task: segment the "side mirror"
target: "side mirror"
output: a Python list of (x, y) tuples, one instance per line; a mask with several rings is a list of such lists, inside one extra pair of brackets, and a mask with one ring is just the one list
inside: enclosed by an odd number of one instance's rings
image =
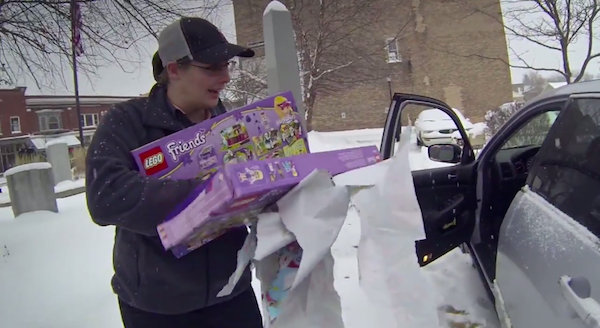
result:
[(439, 162), (452, 163), (459, 163), (461, 159), (462, 150), (460, 146), (453, 144), (439, 144), (428, 147), (428, 155), (431, 160)]

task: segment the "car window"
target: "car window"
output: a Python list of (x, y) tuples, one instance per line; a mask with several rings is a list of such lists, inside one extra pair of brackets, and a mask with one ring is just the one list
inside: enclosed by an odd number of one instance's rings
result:
[(596, 235), (600, 236), (600, 99), (577, 99), (572, 102), (557, 122), (540, 151), (538, 161), (528, 181), (531, 188), (561, 210), (585, 226)]
[[(457, 125), (447, 113), (437, 108), (432, 108), (428, 105), (416, 104), (411, 104), (404, 107), (399, 117), (399, 122), (400, 128), (395, 132), (398, 134), (402, 131), (406, 131), (410, 137), (409, 159), (412, 170), (418, 170), (457, 165), (454, 163), (442, 162), (433, 160), (428, 156), (429, 152), (428, 147), (435, 145), (441, 145), (454, 144), (462, 148), (464, 148)], [(394, 146), (395, 151), (397, 151), (399, 138), (396, 138)]]
[(507, 149), (531, 146), (541, 146), (545, 139), (551, 127), (555, 121), (560, 111), (560, 110), (547, 111), (536, 116), (531, 119), (511, 136), (502, 147), (502, 149)]

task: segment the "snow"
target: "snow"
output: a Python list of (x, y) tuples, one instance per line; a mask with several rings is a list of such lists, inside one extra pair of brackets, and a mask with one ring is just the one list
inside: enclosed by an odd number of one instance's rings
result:
[[(422, 131), (437, 130), (449, 129), (456, 128), (457, 126), (448, 114), (438, 109), (427, 109), (420, 112), (415, 122), (415, 126), (418, 126)], [(464, 117), (460, 110), (453, 108), (452, 109), (458, 117), (461, 123), (465, 129), (471, 129), (473, 125), (470, 120)]]
[(486, 123), (482, 122), (477, 122), (479, 123), (474, 123), (472, 128), (470, 129), (469, 133), (472, 137), (473, 136), (485, 135), (485, 130), (486, 132), (487, 127)]
[[(560, 253), (567, 249), (572, 249), (580, 247), (586, 247), (590, 249), (597, 249), (599, 242), (599, 238), (585, 226), (573, 220), (565, 213), (553, 205), (544, 198), (530, 189), (529, 186), (524, 186), (521, 191), (523, 192), (523, 198), (520, 199), (519, 203), (527, 212), (527, 216), (522, 220), (527, 220), (530, 226), (535, 227), (530, 230), (536, 232), (528, 241), (528, 243), (540, 245), (544, 245), (544, 254), (548, 254), (559, 259)], [(548, 217), (552, 217), (561, 218), (553, 220), (553, 224), (548, 224)], [(577, 239), (570, 238), (577, 235)], [(565, 235), (565, 231), (570, 232)], [(545, 213), (538, 213), (541, 211)]]
[(70, 147), (77, 146), (81, 144), (79, 140), (76, 136), (72, 135), (65, 135), (56, 137), (38, 136), (31, 136), (30, 139), (31, 141), (37, 149), (41, 150), (53, 144), (63, 143)]
[(567, 85), (567, 83), (565, 82), (549, 82), (548, 85), (550, 86), (554, 89), (560, 88), (561, 87)]
[[(57, 200), (59, 212), (55, 213), (43, 211), (24, 214), (15, 219), (10, 207), (0, 209), (0, 327), (32, 327), (89, 328), (122, 327), (116, 296), (112, 292), (110, 281), (112, 274), (112, 250), (114, 239), (114, 227), (100, 227), (91, 222), (86, 206), (85, 194), (81, 194)], [(437, 315), (446, 327), (499, 327), (493, 307), (490, 302), (468, 255), (456, 249), (444, 257), (422, 269), (436, 289), (436, 295), (424, 295), (423, 300), (435, 299), (437, 304), (415, 304), (397, 310), (408, 315), (423, 307), (437, 308)], [(334, 274), (335, 280), (334, 285), (341, 298), (344, 324), (346, 328), (379, 327), (378, 323), (367, 319), (373, 316), (365, 312), (365, 301), (358, 282), (357, 246), (360, 238), (360, 219), (352, 208), (332, 249), (335, 260)], [(309, 132), (309, 144), (312, 151), (380, 144), (381, 129), (362, 130), (338, 132)], [(430, 161), (427, 157), (427, 149), (415, 146), (414, 134), (411, 141), (410, 162), (412, 170), (447, 165)], [(80, 180), (58, 184), (57, 188), (72, 188), (84, 182)], [(398, 240), (399, 244), (408, 243), (413, 244), (414, 240)], [(253, 287), (258, 291), (258, 280), (253, 280)], [(414, 280), (413, 284), (422, 283)]]
[(263, 15), (267, 15), (269, 12), (274, 11), (287, 12), (288, 10), (285, 6), (285, 5), (278, 1), (271, 1), (266, 7), (264, 11)]
[(22, 172), (30, 170), (48, 169), (51, 168), (51, 164), (46, 162), (38, 162), (36, 163), (32, 163), (20, 165), (12, 168), (4, 172), (4, 176), (6, 177)]
[(85, 186), (85, 179), (79, 179), (77, 180), (71, 180), (73, 181), (68, 180), (59, 182), (54, 188), (56, 194), (67, 190), (80, 188)]
[(45, 145), (46, 147), (47, 148), (53, 145), (61, 144), (68, 145), (68, 143), (67, 141), (60, 138), (58, 138), (47, 142), (46, 143)]

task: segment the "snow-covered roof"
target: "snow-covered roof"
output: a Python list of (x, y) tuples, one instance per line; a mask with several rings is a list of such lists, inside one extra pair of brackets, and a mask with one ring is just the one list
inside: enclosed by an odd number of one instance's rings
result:
[[(29, 107), (43, 106), (60, 105), (75, 106), (75, 96), (26, 96), (26, 106)], [(85, 105), (112, 104), (119, 103), (133, 98), (135, 97), (107, 96), (80, 96), (80, 105)]]
[(6, 177), (22, 172), (32, 170), (46, 169), (51, 168), (51, 164), (47, 162), (38, 162), (36, 163), (32, 163), (20, 165), (12, 168), (4, 172), (4, 176)]
[(75, 146), (80, 145), (79, 139), (73, 135), (63, 135), (58, 137), (40, 136), (31, 136), (30, 139), (33, 145), (39, 150), (45, 149), (49, 145), (60, 143), (64, 143), (68, 146)]

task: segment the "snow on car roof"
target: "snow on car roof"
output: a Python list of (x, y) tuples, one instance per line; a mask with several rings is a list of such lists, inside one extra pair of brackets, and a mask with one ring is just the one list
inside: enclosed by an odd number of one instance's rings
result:
[[(419, 114), (417, 119), (422, 125), (428, 129), (446, 129), (451, 128), (456, 126), (448, 114), (439, 109), (435, 108), (425, 109)], [(458, 117), (462, 124), (465, 129), (469, 129), (473, 127), (473, 124), (466, 118), (462, 115), (461, 111), (453, 107), (452, 109)], [(450, 121), (453, 126), (447, 125)]]
[(451, 120), (450, 119), (450, 117), (444, 112), (438, 109), (426, 109), (421, 112), (418, 116), (420, 120), (425, 121)]

